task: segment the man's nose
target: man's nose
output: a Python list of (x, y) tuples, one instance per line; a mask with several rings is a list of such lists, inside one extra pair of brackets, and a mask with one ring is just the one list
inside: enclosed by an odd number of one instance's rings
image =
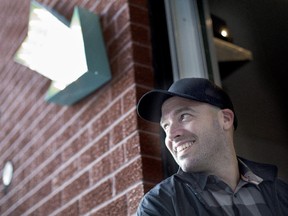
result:
[(170, 126), (168, 130), (166, 136), (167, 134), (168, 139), (172, 141), (176, 138), (180, 136), (181, 136), (181, 129), (180, 125), (176, 122), (172, 122), (171, 121)]

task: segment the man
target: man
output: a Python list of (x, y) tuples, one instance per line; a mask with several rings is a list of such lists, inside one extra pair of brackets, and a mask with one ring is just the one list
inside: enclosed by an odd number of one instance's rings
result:
[(167, 91), (161, 90), (154, 90), (147, 93), (140, 99), (137, 108), (138, 114), (147, 121), (159, 122), (166, 135), (165, 143), (180, 168), (178, 172), (157, 185), (143, 197), (137, 212), (137, 216), (152, 215), (177, 215), (181, 216), (194, 215), (241, 215), (245, 216), (254, 215), (288, 215), (288, 185), (277, 178), (277, 168), (272, 165), (255, 163), (236, 156), (233, 140), (233, 135), (238, 123), (231, 99), (222, 89), (206, 79), (198, 78), (187, 78), (176, 81)]

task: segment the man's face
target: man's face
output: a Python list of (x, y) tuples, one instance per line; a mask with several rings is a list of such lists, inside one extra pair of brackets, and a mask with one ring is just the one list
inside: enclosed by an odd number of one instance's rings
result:
[(167, 147), (182, 170), (186, 172), (209, 172), (217, 167), (217, 162), (216, 162), (225, 150), (225, 136), (219, 121), (219, 118), (221, 110), (218, 108), (205, 103), (198, 102), (178, 97), (172, 97), (165, 101), (162, 106), (162, 117), (160, 123), (166, 134), (165, 143)]

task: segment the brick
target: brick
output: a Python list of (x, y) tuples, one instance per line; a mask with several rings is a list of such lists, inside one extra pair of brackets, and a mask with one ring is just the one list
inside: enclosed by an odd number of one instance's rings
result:
[(76, 134), (79, 130), (80, 129), (78, 123), (76, 119), (73, 123), (69, 123), (69, 124), (65, 129), (63, 133), (63, 134), (67, 139), (68, 140)]
[(149, 19), (147, 10), (145, 8), (141, 8), (130, 4), (129, 6), (130, 14), (130, 18), (132, 23), (135, 23), (140, 24), (145, 26), (149, 26)]
[(116, 98), (117, 97), (123, 92), (134, 84), (134, 71), (132, 70), (127, 71), (129, 72), (123, 73), (123, 75), (114, 81), (112, 85), (112, 99)]
[[(115, 19), (116, 14), (123, 8), (121, 7), (125, 7), (127, 0), (116, 0), (118, 1), (113, 1), (111, 5), (110, 5), (108, 10), (107, 11), (106, 16), (107, 14), (107, 21), (105, 22), (109, 23), (111, 18), (112, 19)], [(108, 19), (109, 17), (110, 19)]]
[[(6, 149), (4, 148), (2, 149), (1, 147), (1, 151), (3, 151), (9, 148), (11, 144), (15, 143), (18, 138), (20, 137), (21, 133), (19, 130), (17, 131), (16, 131), (12, 137), (11, 137), (9, 141), (11, 142), (9, 143), (7, 143)], [(24, 147), (27, 143), (26, 142), (22, 142), (23, 146)]]
[[(76, 132), (77, 134), (77, 127), (74, 125), (66, 125), (68, 126), (64, 128), (63, 125), (61, 129), (65, 128), (64, 129), (61, 134), (56, 134), (59, 135), (55, 137), (55, 141), (54, 146), (55, 149), (61, 148), (65, 142), (66, 143)], [(49, 135), (51, 132), (54, 132), (50, 134), (57, 133), (57, 131), (55, 131), (55, 127), (54, 130), (52, 131), (49, 131)]]
[(137, 128), (137, 117), (138, 119), (136, 112), (137, 111), (134, 111), (130, 113), (123, 121), (123, 129), (124, 135), (125, 137), (133, 133)]
[(124, 139), (123, 126), (121, 122), (120, 123), (116, 125), (116, 126), (112, 128), (110, 132), (111, 136), (111, 146), (117, 145), (117, 143), (118, 143)]
[(137, 103), (138, 103), (141, 97), (150, 90), (152, 89), (148, 88), (150, 89), (144, 88), (137, 86), (136, 91)]
[(111, 180), (108, 180), (106, 181), (85, 195), (80, 199), (80, 213), (81, 215), (86, 213), (92, 209), (96, 207), (102, 203), (106, 201), (111, 199), (112, 195), (112, 184)]
[(67, 160), (77, 153), (90, 141), (89, 139), (90, 137), (88, 135), (89, 132), (86, 130), (80, 134), (78, 138), (77, 138), (63, 151), (62, 156), (63, 160), (65, 161)]
[(121, 49), (121, 52), (118, 53), (117, 56), (113, 57), (110, 62), (111, 70), (113, 78), (114, 77), (119, 75), (120, 73), (123, 78), (126, 71), (132, 67), (133, 63), (133, 57), (132, 44), (130, 43)]
[(150, 47), (145, 46), (133, 43), (133, 58), (134, 62), (145, 65), (149, 66), (152, 65), (152, 55)]
[[(108, 124), (110, 125), (112, 124), (123, 115), (122, 108), (122, 103), (121, 99), (120, 99), (115, 102), (114, 103), (109, 109), (107, 112), (108, 120)], [(106, 115), (105, 113), (104, 115)]]
[[(20, 184), (21, 184), (22, 180), (23, 182), (24, 176), (24, 170), (20, 170), (17, 175), (14, 175), (13, 178), (13, 184), (17, 185)], [(19, 167), (19, 165), (14, 164), (14, 167)]]
[[(21, 197), (21, 195), (14, 195), (10, 197), (5, 201), (7, 202), (2, 203), (0, 209), (1, 207), (1, 213), (6, 211), (15, 203), (16, 203), (19, 198), (18, 197), (18, 196)], [(10, 187), (9, 187), (7, 192), (10, 192)]]
[[(52, 107), (40, 121), (38, 122), (37, 127), (39, 129), (44, 128), (52, 119), (55, 115), (55, 113), (63, 112), (61, 111), (63, 110), (55, 106), (52, 106)], [(56, 130), (62, 126), (63, 126), (64, 120), (64, 118), (63, 117), (59, 117), (56, 122), (54, 122), (53, 126), (54, 131), (53, 129), (54, 132), (56, 127)], [(41, 112), (47, 107), (43, 105), (42, 105), (37, 109), (38, 111), (36, 112)], [(30, 117), (33, 118), (33, 115)], [(46, 132), (48, 135), (50, 134)], [(47, 138), (49, 138), (48, 136)], [(35, 116), (34, 117), (35, 119)]]
[(125, 161), (124, 149), (123, 145), (119, 145), (119, 147), (118, 147), (114, 150), (113, 150), (109, 156), (111, 161), (111, 169), (112, 171), (116, 171), (118, 169), (122, 166), (123, 166), (123, 165)]
[(149, 28), (143, 26), (139, 26), (134, 24), (131, 24), (130, 28), (131, 28), (132, 39), (134, 43), (135, 42), (139, 43), (143, 45), (150, 45), (150, 33)]
[(111, 98), (111, 91), (105, 89), (105, 91), (96, 93), (92, 95), (93, 97), (93, 101), (89, 106), (84, 116), (81, 117), (86, 119), (83, 120), (86, 122), (87, 122), (92, 119), (96, 116), (104, 109), (109, 105)]
[(136, 89), (134, 88), (130, 90), (123, 96), (123, 105), (124, 113), (126, 113), (133, 108), (137, 107), (136, 106)]
[(40, 170), (40, 172), (35, 175), (37, 176), (33, 176), (35, 177), (31, 179), (24, 184), (22, 185), (25, 187), (20, 189), (22, 190), (18, 191), (19, 194), (24, 195), (37, 186), (39, 182), (39, 178), (41, 178), (41, 180), (44, 180), (40, 177), (44, 175), (42, 173)]
[[(30, 208), (37, 203), (42, 199), (49, 195), (51, 192), (51, 182), (48, 182), (43, 186), (32, 196), (31, 196), (18, 206), (15, 210), (15, 212), (21, 212), (21, 214), (22, 214), (28, 210)], [(16, 213), (15, 215), (17, 215)], [(13, 216), (13, 213), (12, 214)]]
[[(95, 10), (95, 13), (99, 14), (100, 13), (103, 11), (106, 5), (107, 4), (103, 3), (105, 1), (96, 1), (95, 3), (95, 0), (86, 0), (88, 1), (84, 1), (81, 3), (83, 4), (83, 2), (84, 2), (86, 3), (82, 6), (88, 9), (92, 9), (92, 7), (94, 11)], [(101, 8), (100, 6), (99, 8), (97, 7), (95, 8), (95, 5), (100, 3), (102, 2), (103, 7)]]
[(126, 7), (127, 1), (128, 0), (116, 0), (118, 1), (114, 1), (114, 4), (113, 2), (112, 6), (114, 10), (114, 14), (118, 14), (117, 13), (123, 6), (124, 4)]
[(54, 211), (61, 206), (61, 198), (60, 193), (58, 193), (55, 195), (47, 201), (32, 213), (34, 213), (34, 215), (48, 215)]
[(89, 174), (90, 173), (86, 172), (76, 179), (62, 190), (62, 197), (61, 195), (62, 204), (64, 204), (71, 200), (73, 198), (78, 195), (82, 192), (89, 187)]
[(163, 171), (162, 164), (162, 163), (160, 159), (157, 159), (159, 160), (153, 158), (143, 157), (142, 160), (143, 168), (143, 172), (144, 178), (147, 182), (148, 181), (156, 183), (161, 182), (159, 181), (163, 180), (163, 174), (162, 169)]
[[(54, 152), (54, 149), (51, 143), (49, 146), (48, 144), (39, 155), (35, 158), (34, 163), (38, 166), (40, 165), (50, 157), (52, 157)], [(39, 143), (37, 143), (35, 147), (35, 153), (41, 146), (41, 142), (39, 146)]]
[(79, 159), (80, 167), (82, 169), (90, 164), (99, 157), (109, 150), (109, 139), (110, 141), (109, 135), (106, 135), (94, 144), (86, 151), (81, 155)]
[(131, 41), (131, 33), (129, 25), (128, 27), (127, 25), (123, 31), (118, 35), (114, 35), (114, 37), (110, 44), (107, 47), (107, 51), (110, 59), (111, 59), (117, 55), (126, 45), (127, 44)]
[(154, 134), (156, 135), (150, 133), (140, 132), (141, 154), (148, 155), (156, 157), (160, 157), (161, 153), (161, 147), (159, 135)]
[[(95, 10), (98, 14), (102, 14), (104, 10), (105, 14), (105, 16), (107, 16), (106, 12), (108, 7), (110, 7), (110, 5), (112, 1), (113, 0), (107, 0), (109, 1), (105, 0), (98, 1), (97, 0), (95, 4), (95, 0), (90, 0), (91, 2), (91, 9)], [(113, 16), (113, 15), (114, 14), (110, 15)]]
[(136, 211), (140, 202), (140, 201), (144, 195), (144, 192), (143, 185), (141, 184), (131, 190), (127, 193), (127, 201), (129, 204), (128, 208), (129, 210), (129, 215), (133, 215)]
[(98, 211), (90, 215), (93, 216), (113, 216), (117, 215), (121, 216), (128, 215), (128, 204), (126, 196), (121, 196), (121, 197), (104, 207)]
[(98, 162), (92, 167), (90, 173), (91, 171), (91, 179), (92, 183), (96, 183), (103, 178), (111, 173), (111, 164), (110, 155), (107, 157), (105, 157)]
[(127, 141), (125, 144), (125, 148), (126, 160), (131, 160), (136, 157), (140, 155), (141, 151), (140, 153), (140, 142), (139, 135), (138, 133), (136, 134), (128, 140)]
[(92, 133), (92, 140), (99, 136), (101, 134), (110, 126), (109, 122), (110, 118), (110, 116), (108, 116), (109, 112), (109, 110), (107, 111), (97, 119), (93, 122), (91, 129)]
[(92, 140), (93, 140), (98, 137), (100, 136), (100, 135), (108, 126), (107, 121), (108, 123), (108, 117), (106, 116), (101, 116), (100, 118), (95, 120), (92, 125), (91, 128), (91, 132)]
[(106, 48), (107, 46), (107, 45), (111, 43), (111, 42), (114, 38), (118, 31), (117, 29), (116, 31), (116, 23), (114, 20), (110, 22), (109, 25), (108, 25), (104, 28), (102, 29), (103, 33), (104, 40), (106, 41)]
[(18, 207), (11, 212), (10, 211), (10, 215), (17, 215), (15, 216), (19, 215), (22, 215), (24, 211), (25, 213), (26, 210), (24, 205), (19, 205)]
[(130, 21), (130, 15), (128, 6), (126, 3), (126, 5), (121, 12), (117, 17), (116, 20), (115, 19), (117, 29), (115, 29), (119, 32), (123, 30), (122, 29), (126, 26), (129, 26), (127, 25)]
[(77, 161), (72, 161), (72, 162), (63, 169), (62, 169), (60, 173), (52, 179), (53, 188), (56, 188), (60, 186), (75, 175), (79, 170), (78, 169), (78, 165)]
[(159, 123), (153, 123), (145, 120), (139, 117), (138, 118), (138, 129), (149, 132), (157, 134), (161, 133), (160, 132), (160, 127)]
[(59, 213), (58, 212), (57, 216), (79, 216), (79, 202), (77, 199), (77, 201), (73, 203), (67, 207)]
[[(110, 102), (111, 100), (111, 93), (110, 82), (112, 81), (108, 81), (108, 83), (103, 85), (101, 88), (96, 90), (97, 91), (92, 92), (88, 99), (86, 103), (82, 104), (81, 108), (86, 107), (85, 113), (86, 112), (88, 112), (90, 114), (90, 118), (92, 118), (101, 112)], [(86, 104), (89, 102), (91, 104)]]
[(115, 186), (116, 194), (120, 193), (121, 192), (130, 186), (134, 184), (142, 179), (142, 166), (140, 158), (139, 160), (137, 160), (128, 166), (126, 167), (115, 175)]
[(40, 170), (37, 173), (33, 179), (33, 183), (31, 180), (32, 185), (29, 186), (29, 188), (33, 188), (41, 182), (50, 175), (58, 168), (59, 164), (61, 164), (62, 161), (60, 155), (55, 155), (55, 157), (45, 166)]
[(64, 144), (66, 143), (69, 138), (70, 137), (67, 137), (65, 133), (61, 133), (61, 134), (57, 136), (55, 134), (55, 139), (53, 141), (54, 149), (61, 149)]
[(147, 8), (147, 0), (128, 0), (129, 4), (137, 5), (139, 7)]
[(71, 119), (71, 117), (72, 119), (74, 115), (77, 114), (79, 108), (77, 109), (76, 110), (75, 106), (71, 106), (73, 107), (69, 107), (69, 109), (67, 108), (66, 107), (65, 112), (63, 112), (60, 118), (63, 118), (63, 122), (67, 122), (66, 121)]

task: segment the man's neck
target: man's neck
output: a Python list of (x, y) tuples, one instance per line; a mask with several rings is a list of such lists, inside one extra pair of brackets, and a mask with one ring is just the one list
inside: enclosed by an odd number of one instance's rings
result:
[(236, 156), (227, 164), (222, 166), (222, 168), (218, 170), (218, 172), (213, 175), (215, 175), (217, 176), (228, 185), (230, 186), (233, 191), (235, 190), (239, 182), (240, 177), (240, 173), (238, 163), (237, 157)]

